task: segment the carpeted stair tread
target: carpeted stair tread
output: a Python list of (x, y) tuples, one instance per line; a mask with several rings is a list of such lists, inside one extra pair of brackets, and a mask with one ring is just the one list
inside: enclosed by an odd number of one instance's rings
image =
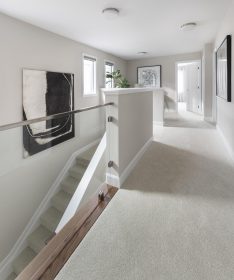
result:
[(53, 233), (43, 226), (41, 224), (28, 238), (28, 242), (31, 248), (37, 253), (38, 253), (43, 249), (46, 244), (47, 241), (52, 237)]
[(6, 279), (7, 280), (14, 280), (17, 276), (13, 271)]
[(76, 160), (77, 165), (82, 167), (86, 169), (88, 166), (90, 162), (90, 161), (91, 160), (87, 159), (81, 157), (77, 157)]
[(18, 275), (33, 259), (36, 255), (36, 253), (29, 247), (27, 247), (27, 248), (23, 250), (21, 254), (14, 260), (13, 264), (13, 268), (14, 272)]
[(79, 158), (79, 157), (90, 161), (94, 154), (97, 149), (98, 145), (96, 145), (92, 147), (87, 150), (78, 156), (77, 158)]
[(63, 213), (59, 211), (55, 208), (54, 207), (50, 207), (41, 217), (41, 221), (42, 225), (46, 227), (49, 231), (54, 232), (62, 217)]
[(52, 197), (51, 202), (52, 206), (40, 217), (41, 225), (37, 227), (35, 231), (29, 235), (27, 239), (28, 241), (29, 247), (22, 251), (20, 255), (16, 258), (12, 265), (14, 270), (5, 280), (14, 280), (17, 276), (43, 248), (46, 244), (46, 243), (52, 236), (61, 219), (63, 214), (67, 207), (72, 196), (78, 187), (79, 183), (83, 176), (97, 148), (97, 144), (86, 151), (76, 158), (75, 163), (76, 163), (68, 172), (67, 176), (61, 184), (61, 190)]
[(61, 184), (63, 191), (67, 192), (68, 194), (73, 195), (79, 183), (79, 180), (78, 180), (71, 176), (68, 176)]
[(83, 176), (84, 173), (86, 169), (81, 166), (77, 165), (73, 166), (69, 171), (69, 174), (74, 178), (80, 181)]
[(62, 190), (60, 191), (56, 194), (54, 196), (51, 201), (53, 207), (57, 209), (59, 211), (63, 213), (66, 209), (72, 196), (66, 192), (65, 192)]

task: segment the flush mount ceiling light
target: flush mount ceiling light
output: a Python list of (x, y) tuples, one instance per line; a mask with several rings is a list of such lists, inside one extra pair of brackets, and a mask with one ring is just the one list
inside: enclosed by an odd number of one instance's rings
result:
[(103, 9), (103, 10), (102, 12), (107, 19), (113, 19), (117, 17), (118, 17), (119, 13), (119, 9), (111, 7), (107, 8)]
[(190, 31), (195, 29), (197, 25), (195, 22), (188, 22), (190, 23), (186, 23), (182, 25), (181, 25), (180, 29), (181, 27), (181, 30), (186, 31)]
[(149, 52), (143, 51), (141, 51), (136, 54), (140, 55), (145, 55)]

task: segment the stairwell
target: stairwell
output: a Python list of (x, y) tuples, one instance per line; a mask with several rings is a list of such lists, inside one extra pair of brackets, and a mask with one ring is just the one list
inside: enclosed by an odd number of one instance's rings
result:
[(88, 166), (91, 159), (97, 147), (96, 146), (91, 148), (82, 154), (77, 157), (73, 166), (68, 170), (67, 174), (61, 184), (59, 190), (52, 198), (50, 207), (44, 212), (40, 218), (39, 226), (27, 238), (27, 246), (15, 259), (12, 264), (12, 273), (5, 280), (12, 280), (16, 278), (23, 270), (43, 248), (55, 234), (55, 230), (59, 223), (79, 183), (82, 178), (85, 171)]

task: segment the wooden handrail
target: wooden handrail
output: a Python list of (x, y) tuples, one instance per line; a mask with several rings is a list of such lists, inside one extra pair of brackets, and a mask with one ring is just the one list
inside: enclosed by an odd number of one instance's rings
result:
[[(104, 193), (104, 198), (109, 196), (108, 195), (110, 192), (112, 197), (117, 192), (117, 188), (111, 187), (105, 184), (103, 184), (98, 190), (95, 194), (74, 216), (64, 227), (58, 234), (54, 236), (51, 240), (17, 277), (16, 280), (32, 280), (53, 279), (55, 278), (42, 277), (46, 272), (63, 250), (67, 246), (69, 246), (69, 244), (83, 226), (95, 211), (99, 207), (101, 206), (102, 211), (99, 211), (99, 216), (105, 207), (103, 209), (103, 205), (105, 206), (109, 203), (105, 203), (105, 198), (104, 201), (100, 200), (99, 195), (100, 191)], [(63, 266), (57, 267), (54, 273), (56, 275)], [(78, 244), (80, 243), (82, 239), (75, 242)], [(65, 257), (69, 258), (69, 254)]]

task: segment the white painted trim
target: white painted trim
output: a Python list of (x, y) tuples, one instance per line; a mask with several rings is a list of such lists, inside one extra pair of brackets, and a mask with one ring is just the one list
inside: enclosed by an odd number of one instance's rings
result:
[(108, 59), (104, 59), (104, 67), (106, 62), (108, 63), (108, 62), (113, 64), (113, 65), (115, 69), (115, 66), (116, 62)]
[(106, 59), (104, 59), (104, 66), (103, 64), (104, 70), (104, 86), (106, 89), (106, 76), (105, 69), (106, 63), (109, 63), (113, 64), (113, 68), (115, 72), (116, 68), (116, 63), (113, 61)]
[[(81, 61), (82, 65), (82, 97), (85, 98), (94, 97), (98, 96), (97, 79), (97, 64), (98, 60), (97, 57), (86, 53), (82, 53), (82, 63)], [(95, 60), (95, 67), (94, 80), (94, 84), (95, 92), (91, 93), (85, 93), (84, 90), (84, 59), (85, 57), (89, 57)]]
[(219, 126), (220, 125), (216, 125), (216, 128), (222, 139), (224, 144), (225, 145), (227, 150), (230, 157), (234, 164), (234, 152), (233, 152), (231, 147), (223, 133), (223, 132)]
[(110, 173), (107, 173), (106, 176), (106, 183), (116, 187), (119, 188), (120, 188), (129, 175), (135, 167), (138, 162), (153, 141), (153, 137), (146, 142), (140, 150), (135, 156), (123, 172), (120, 177), (118, 175), (114, 175)]
[[(203, 87), (202, 74), (203, 70), (202, 57), (201, 59), (193, 60), (176, 61), (175, 64), (175, 79), (176, 97), (176, 101), (177, 113), (178, 111), (178, 65), (181, 64), (198, 63), (200, 63), (201, 73), (200, 77), (201, 79), (201, 86), (200, 84), (201, 90), (201, 112), (194, 112), (192, 113), (197, 113), (201, 115), (204, 115), (203, 100), (204, 99), (203, 92)], [(188, 101), (186, 99), (186, 108), (188, 108)], [(190, 111), (188, 109), (186, 110)]]
[(164, 126), (164, 122), (154, 121), (153, 120), (153, 125), (156, 126)]
[(106, 173), (106, 183), (110, 185), (115, 187), (120, 188), (120, 180), (119, 176), (111, 174), (112, 173)]
[(214, 123), (213, 117), (204, 117), (204, 120), (211, 123)]
[(127, 167), (123, 172), (120, 177), (120, 188), (124, 182), (135, 167), (137, 163), (138, 163), (140, 159), (148, 148), (152, 142), (153, 141), (153, 137), (149, 139), (143, 146), (132, 160)]
[(75, 192), (72, 197), (55, 231), (57, 234), (67, 223), (75, 214), (78, 208), (87, 189), (94, 174), (103, 155), (106, 149), (106, 133), (105, 133), (101, 141), (92, 158), (82, 178), (77, 187)]
[(50, 206), (50, 200), (58, 190), (62, 181), (78, 155), (84, 152), (100, 142), (100, 139), (99, 139), (83, 147), (77, 151), (73, 153), (56, 179), (51, 187), (34, 214), (18, 239), (10, 252), (0, 264), (0, 279), (6, 278), (12, 271), (12, 263), (17, 256), (21, 253), (23, 249), (27, 247), (27, 238), (36, 228), (39, 224), (39, 220), (41, 216)]
[(152, 92), (156, 90), (160, 90), (157, 88), (147, 88), (143, 87), (141, 88), (101, 88), (101, 90), (104, 94), (110, 96), (110, 95), (114, 95), (131, 94), (135, 94), (139, 93)]

